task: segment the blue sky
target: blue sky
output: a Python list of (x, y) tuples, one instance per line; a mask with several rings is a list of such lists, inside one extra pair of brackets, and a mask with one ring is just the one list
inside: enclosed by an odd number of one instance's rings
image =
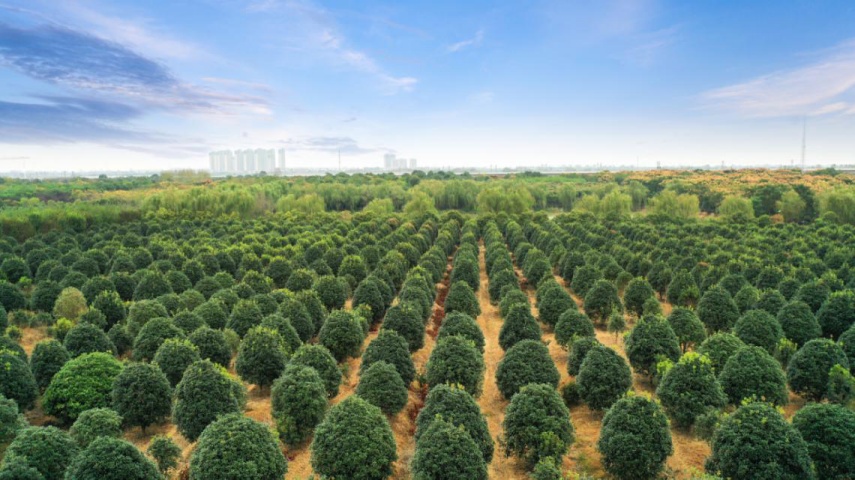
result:
[(802, 120), (808, 117), (808, 163), (855, 163), (855, 2), (806, 0), (770, 1), (545, 0), (495, 1), (148, 0), (0, 0), (0, 171), (22, 168), (40, 170), (205, 168), (208, 150), (245, 147), (286, 148), (292, 165), (335, 167), (340, 149), (344, 166), (380, 166), (384, 152), (417, 158), (422, 166), (535, 166), (543, 164), (663, 165), (788, 164), (800, 157)]

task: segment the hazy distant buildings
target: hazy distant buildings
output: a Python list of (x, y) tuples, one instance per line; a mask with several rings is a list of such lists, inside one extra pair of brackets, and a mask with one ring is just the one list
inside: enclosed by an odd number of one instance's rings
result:
[(279, 170), (284, 172), (285, 164), (285, 149), (279, 149), (277, 162), (277, 151), (270, 149), (258, 149), (230, 150), (209, 152), (209, 167), (212, 174), (254, 174), (262, 172), (273, 173)]
[(388, 153), (384, 155), (384, 170), (391, 171), (405, 170), (409, 169), (411, 170), (417, 168), (417, 161), (413, 158), (409, 159), (399, 158), (394, 154)]

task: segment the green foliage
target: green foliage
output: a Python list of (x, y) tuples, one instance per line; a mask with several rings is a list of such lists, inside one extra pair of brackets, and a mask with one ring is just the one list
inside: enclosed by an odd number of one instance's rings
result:
[(781, 326), (777, 319), (767, 312), (762, 310), (750, 310), (743, 315), (736, 323), (733, 331), (745, 344), (759, 346), (771, 353), (774, 351), (783, 333)]
[(135, 302), (130, 306), (127, 322), (128, 333), (135, 337), (142, 327), (151, 319), (168, 317), (168, 313), (165, 307), (159, 302), (152, 300), (146, 300), (144, 301)]
[(249, 330), (241, 342), (235, 363), (235, 370), (244, 381), (264, 387), (272, 384), (274, 380), (280, 376), (286, 365), (291, 352), (288, 346), (276, 330), (259, 326)]
[(580, 396), (592, 410), (607, 410), (632, 387), (632, 375), (630, 369), (625, 360), (612, 349), (595, 343), (590, 347), (579, 368), (576, 380)]
[(134, 340), (133, 353), (134, 360), (143, 361), (148, 361), (154, 358), (157, 351), (164, 342), (168, 339), (181, 339), (185, 338), (184, 332), (173, 323), (171, 319), (167, 318), (155, 318), (146, 323), (139, 332)]
[(816, 318), (822, 330), (822, 336), (836, 339), (849, 328), (855, 324), (855, 292), (848, 290), (838, 292), (834, 292), (823, 304), (817, 313)]
[(584, 300), (584, 305), (585, 313), (593, 320), (604, 324), (606, 320), (614, 311), (622, 311), (621, 302), (616, 288), (613, 283), (606, 280), (598, 280), (587, 293)]
[(473, 290), (467, 282), (459, 281), (451, 284), (444, 306), (446, 313), (459, 312), (466, 314), (474, 318), (480, 315), (481, 311), (479, 303)]
[(468, 392), (474, 396), (478, 396), (481, 391), (485, 369), (485, 363), (482, 355), (471, 341), (458, 336), (450, 336), (437, 342), (430, 356), (426, 366), (425, 379), (428, 385), (432, 388), (445, 383), (450, 384), (459, 384)]
[(4, 309), (5, 312), (9, 312), (21, 309), (26, 308), (27, 304), (26, 298), (18, 287), (4, 280), (0, 280), (0, 304)]
[[(407, 341), (395, 331), (385, 329), (380, 331), (375, 339), (370, 342), (363, 353), (360, 365), (360, 374), (376, 362), (383, 361), (393, 365), (400, 376), (405, 385), (409, 385), (415, 376), (415, 369), (412, 358), (409, 352)], [(444, 323), (442, 329), (448, 324)]]
[(112, 392), (112, 407), (123, 419), (124, 425), (135, 426), (140, 426), (144, 432), (146, 427), (152, 424), (158, 423), (170, 415), (172, 404), (172, 389), (168, 380), (161, 370), (156, 365), (144, 363), (129, 363), (114, 380)]
[(254, 301), (241, 299), (235, 306), (226, 324), (226, 328), (233, 330), (242, 338), (252, 328), (260, 325), (263, 317), (263, 314), (256, 303)]
[(697, 349), (698, 353), (706, 356), (711, 360), (713, 368), (716, 374), (720, 374), (723, 369), (726, 362), (732, 356), (741, 348), (746, 345), (738, 337), (730, 333), (717, 333), (710, 336), (699, 345)]
[(181, 379), (185, 370), (193, 363), (200, 360), (199, 349), (190, 341), (183, 339), (167, 339), (158, 349), (153, 359), (153, 363), (159, 367), (169, 381), (170, 385), (174, 387)]
[[(457, 335), (461, 336), (473, 342), (478, 350), (483, 353), (485, 344), (484, 335), (480, 328), (472, 317), (461, 312), (453, 312), (445, 316), (437, 336), (437, 340), (445, 337)], [(500, 334), (500, 344), (501, 342), (501, 332)]]
[(0, 395), (0, 444), (6, 444), (13, 440), (19, 431), (27, 425), (26, 419), (19, 411), (18, 406), (15, 401)]
[(69, 355), (73, 358), (77, 357), (83, 354), (95, 352), (106, 352), (111, 354), (115, 352), (115, 347), (105, 332), (96, 326), (86, 323), (79, 323), (70, 329), (65, 336), (63, 344)]
[(335, 397), (338, 393), (342, 378), (342, 374), (338, 367), (334, 358), (328, 349), (320, 345), (304, 344), (294, 353), (288, 365), (300, 365), (313, 368), (317, 371), (324, 382), (329, 398)]
[(655, 298), (655, 292), (649, 283), (643, 277), (636, 277), (630, 281), (625, 290), (623, 298), (625, 306), (628, 312), (635, 314), (638, 318), (644, 314), (643, 308), (644, 302), (651, 298)]
[(191, 365), (185, 372), (184, 376), (175, 389), (175, 402), (173, 410), (173, 421), (182, 435), (190, 441), (195, 441), (206, 427), (222, 415), (241, 412), (245, 401), (246, 394), (242, 385), (231, 377), (223, 368), (207, 360), (202, 360)]
[(387, 415), (393, 415), (399, 412), (406, 405), (408, 398), (408, 390), (394, 366), (382, 360), (376, 362), (360, 373), (360, 380), (355, 393), (372, 404), (378, 407)]
[(181, 457), (182, 450), (171, 438), (164, 435), (157, 435), (152, 438), (149, 444), (146, 451), (155, 461), (160, 472), (165, 475), (170, 470), (178, 466), (178, 461)]
[(238, 413), (233, 413), (221, 417), (207, 427), (201, 435), (190, 460), (190, 480), (223, 480), (239, 478), (249, 480), (264, 480), (283, 477), (287, 471), (287, 460), (280, 450), (276, 438), (267, 425), (243, 416)]
[(53, 313), (56, 318), (66, 318), (70, 320), (75, 320), (87, 310), (87, 302), (81, 291), (73, 287), (69, 287), (63, 289), (57, 298), (53, 308)]
[(404, 303), (393, 306), (389, 309), (383, 322), (382, 329), (396, 332), (406, 340), (410, 351), (414, 352), (422, 348), (424, 344), (424, 324), (418, 313), (417, 307), (414, 304)]
[(569, 412), (555, 388), (548, 385), (530, 384), (525, 386), (515, 395), (506, 409), (506, 414), (502, 424), (504, 433), (504, 447), (506, 456), (515, 455), (524, 460), (529, 468), (533, 468), (542, 458), (553, 457), (560, 460), (575, 440), (574, 430), (570, 420)]
[(697, 418), (711, 408), (721, 408), (725, 406), (727, 399), (715, 375), (711, 361), (705, 356), (692, 352), (684, 355), (664, 376), (657, 388), (656, 393), (666, 411), (677, 426), (685, 428), (692, 426)]
[(529, 476), (531, 480), (562, 480), (561, 470), (555, 459), (552, 457), (545, 457), (537, 463)]
[(327, 392), (323, 381), (315, 369), (307, 366), (291, 364), (286, 367), (282, 375), (275, 381), (271, 390), (271, 411), (276, 424), (279, 436), (287, 445), (297, 445), (305, 440), (324, 417), (327, 407)]
[(107, 333), (108, 337), (116, 349), (117, 354), (122, 355), (128, 352), (133, 347), (133, 337), (129, 334), (125, 324), (115, 324)]
[(828, 339), (815, 339), (809, 341), (796, 352), (789, 362), (787, 368), (787, 380), (790, 387), (793, 391), (809, 399), (819, 401), (828, 393), (829, 373), (832, 367), (839, 364), (848, 370), (849, 366), (847, 357), (839, 345)]
[(78, 446), (67, 433), (55, 427), (28, 427), (21, 430), (15, 439), (5, 451), (3, 465), (4, 470), (12, 463), (22, 463), (38, 471), (42, 476), (44, 480), (62, 480), (66, 470), (79, 451)]
[(377, 284), (369, 278), (359, 283), (353, 295), (352, 307), (356, 308), (362, 305), (366, 305), (371, 309), (372, 317), (372, 323), (375, 323), (382, 319), (386, 310), (386, 303)]
[(416, 448), (411, 464), (413, 478), (423, 480), (484, 480), (488, 479), (487, 468), (478, 446), (464, 428), (453, 425), (439, 417), (431, 423), (421, 436)]
[(531, 383), (551, 385), (553, 388), (557, 387), (560, 376), (549, 354), (548, 348), (541, 342), (536, 340), (523, 340), (511, 347), (499, 363), (496, 372), (496, 383), (504, 398), (510, 400), (523, 387)]
[(602, 274), (597, 268), (591, 265), (582, 265), (575, 269), (570, 285), (573, 291), (579, 296), (584, 297), (597, 281), (602, 278)]
[(815, 466), (818, 478), (827, 479), (843, 479), (855, 477), (855, 412), (840, 405), (826, 404), (809, 404), (796, 412), (791, 423), (799, 432), (807, 444), (809, 455)]
[(588, 352), (595, 346), (600, 344), (596, 337), (578, 337), (572, 341), (567, 363), (567, 370), (569, 375), (574, 376), (578, 375), (581, 366)]
[(426, 397), (424, 406), (420, 411), (416, 420), (415, 440), (417, 444), (421, 441), (421, 437), (435, 420), (440, 418), (458, 427), (464, 428), (478, 446), (484, 462), (488, 463), (493, 459), (494, 442), (489, 432), (486, 420), (474, 398), (459, 386), (443, 384), (432, 388)]
[(697, 313), (699, 318), (710, 331), (729, 331), (733, 326), (739, 317), (739, 311), (729, 292), (723, 288), (718, 286), (714, 286), (705, 291), (698, 304)]
[(541, 329), (531, 312), (530, 307), (528, 303), (518, 303), (510, 307), (499, 332), (499, 343), (503, 350), (507, 351), (519, 342), (526, 340), (540, 340), (541, 336)]
[(386, 478), (392, 474), (392, 465), (397, 458), (395, 440), (391, 427), (379, 409), (357, 396), (350, 396), (330, 409), (324, 419), (317, 427), (311, 447), (311, 464), (314, 472), (326, 478), (346, 478), (354, 480), (368, 480)]
[(573, 308), (566, 310), (560, 317), (554, 330), (556, 342), (563, 347), (568, 348), (576, 337), (595, 337), (595, 332), (593, 322), (584, 314)]
[(625, 349), (631, 365), (637, 371), (652, 376), (655, 371), (655, 366), (657, 362), (657, 357), (661, 355), (674, 361), (678, 360), (681, 354), (681, 350), (677, 337), (667, 320), (659, 316), (643, 316), (630, 332), (626, 339)]
[(673, 309), (667, 319), (679, 341), (681, 349), (684, 353), (691, 347), (698, 345), (706, 339), (706, 335), (703, 324), (697, 316), (692, 310), (682, 307), (678, 307)]
[(543, 323), (554, 328), (557, 324), (562, 314), (569, 309), (577, 309), (576, 305), (572, 298), (563, 288), (549, 288), (545, 282), (538, 289), (538, 298), (540, 298), (538, 305), (539, 320)]
[(102, 437), (121, 438), (122, 434), (122, 426), (123, 418), (115, 411), (108, 408), (94, 408), (82, 412), (69, 430), (69, 434), (81, 448), (85, 448), (96, 439)]
[(26, 358), (15, 352), (4, 349), (0, 349), (0, 365), (4, 366), (0, 370), (0, 394), (6, 398), (15, 401), (18, 407), (22, 411), (33, 408), (38, 392), (36, 380), (34, 376), (26, 362)]
[(199, 357), (204, 360), (209, 360), (227, 368), (231, 361), (232, 351), (226, 339), (224, 332), (207, 327), (202, 327), (191, 334), (188, 339), (194, 345), (198, 348)]
[(700, 291), (692, 275), (687, 270), (680, 270), (673, 278), (670, 283), (667, 290), (667, 299), (672, 305), (679, 306), (683, 306), (687, 307), (696, 305), (700, 296)]
[(728, 359), (719, 375), (719, 380), (730, 404), (739, 405), (745, 398), (753, 398), (779, 405), (787, 404), (788, 395), (785, 375), (780, 366), (768, 352), (760, 347), (750, 346), (744, 346)]
[(315, 282), (312, 288), (318, 295), (321, 301), (326, 308), (330, 310), (338, 309), (342, 309), (347, 299), (347, 292), (345, 283), (340, 278), (330, 275), (326, 275), (318, 278)]
[(346, 360), (347, 358), (359, 356), (364, 337), (364, 332), (356, 315), (351, 312), (342, 310), (338, 310), (331, 313), (324, 324), (319, 334), (319, 343), (328, 349), (335, 359), (340, 362)]
[(711, 442), (712, 452), (706, 463), (706, 471), (724, 478), (781, 479), (812, 479), (816, 477), (811, 467), (811, 461), (807, 444), (797, 429), (785, 421), (782, 415), (771, 406), (764, 403), (754, 402), (742, 406), (722, 421)]
[(156, 271), (148, 271), (141, 278), (134, 291), (133, 298), (135, 301), (156, 299), (162, 295), (173, 293), (172, 288), (164, 276), (160, 273)]
[(746, 223), (754, 220), (754, 209), (751, 200), (743, 197), (733, 196), (726, 196), (719, 206), (718, 213), (724, 221), (732, 223)]
[(603, 466), (607, 472), (619, 479), (655, 479), (663, 469), (666, 460), (674, 452), (667, 417), (658, 403), (641, 396), (627, 396), (617, 401), (604, 416), (597, 447), (602, 456)]
[(781, 326), (782, 330), (784, 336), (800, 346), (811, 340), (819, 337), (822, 332), (821, 328), (812, 311), (809, 305), (801, 301), (796, 300), (788, 303), (778, 312), (777, 319)]

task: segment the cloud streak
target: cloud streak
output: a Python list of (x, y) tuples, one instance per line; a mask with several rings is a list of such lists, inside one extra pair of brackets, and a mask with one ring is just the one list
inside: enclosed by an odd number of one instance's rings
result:
[(455, 53), (468, 48), (473, 47), (480, 46), (483, 41), (485, 33), (483, 29), (479, 29), (473, 37), (450, 45), (446, 48), (447, 52), (451, 53)]
[(709, 107), (730, 111), (749, 117), (775, 117), (799, 115), (823, 115), (837, 113), (855, 114), (855, 103), (847, 99), (855, 90), (855, 39), (827, 52), (824, 57), (812, 63), (793, 69), (777, 71), (739, 83), (708, 91), (701, 95), (701, 100)]
[(326, 152), (332, 153), (340, 151), (342, 154), (357, 155), (371, 153), (383, 150), (384, 149), (363, 147), (353, 138), (344, 136), (339, 137), (321, 136), (304, 137), (290, 138), (279, 142), (280, 144), (293, 151), (303, 151)]

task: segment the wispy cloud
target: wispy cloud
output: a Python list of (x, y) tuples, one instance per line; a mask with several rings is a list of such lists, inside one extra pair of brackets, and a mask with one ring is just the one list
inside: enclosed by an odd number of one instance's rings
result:
[(66, 88), (97, 94), (103, 94), (137, 105), (176, 112), (215, 114), (249, 113), (265, 114), (270, 111), (263, 97), (222, 92), (181, 82), (166, 67), (155, 61), (138, 54), (122, 45), (67, 28), (53, 25), (42, 25), (29, 28), (19, 28), (0, 23), (0, 64), (35, 79)]
[(352, 45), (341, 30), (330, 11), (307, 0), (256, 0), (249, 3), (246, 8), (246, 12), (263, 14), (269, 18), (276, 18), (284, 33), (283, 40), (289, 49), (310, 52), (329, 61), (335, 65), (344, 67), (370, 75), (378, 81), (379, 88), (383, 93), (392, 94), (412, 91), (418, 82), (415, 77), (392, 75), (384, 68), (368, 53)]
[(299, 151), (327, 152), (331, 153), (340, 151), (342, 154), (355, 155), (365, 154), (385, 150), (381, 148), (362, 147), (354, 138), (343, 136), (339, 137), (319, 136), (303, 137), (291, 138), (278, 142), (290, 150)]
[(449, 45), (446, 49), (449, 53), (455, 53), (470, 47), (475, 47), (480, 45), (483, 41), (485, 33), (484, 29), (479, 29), (474, 36), (468, 39), (463, 40), (453, 44)]
[(855, 91), (855, 40), (851, 40), (823, 54), (822, 57), (812, 63), (795, 68), (773, 72), (740, 83), (711, 90), (701, 94), (701, 100), (709, 107), (731, 111), (750, 117), (773, 117), (799, 115), (819, 115), (835, 113), (855, 113), (855, 106), (849, 98)]
[(623, 58), (629, 63), (643, 67), (648, 67), (654, 64), (659, 57), (670, 47), (677, 41), (678, 36), (680, 29), (678, 25), (649, 32), (641, 33), (633, 36), (632, 41), (632, 46), (628, 49)]

